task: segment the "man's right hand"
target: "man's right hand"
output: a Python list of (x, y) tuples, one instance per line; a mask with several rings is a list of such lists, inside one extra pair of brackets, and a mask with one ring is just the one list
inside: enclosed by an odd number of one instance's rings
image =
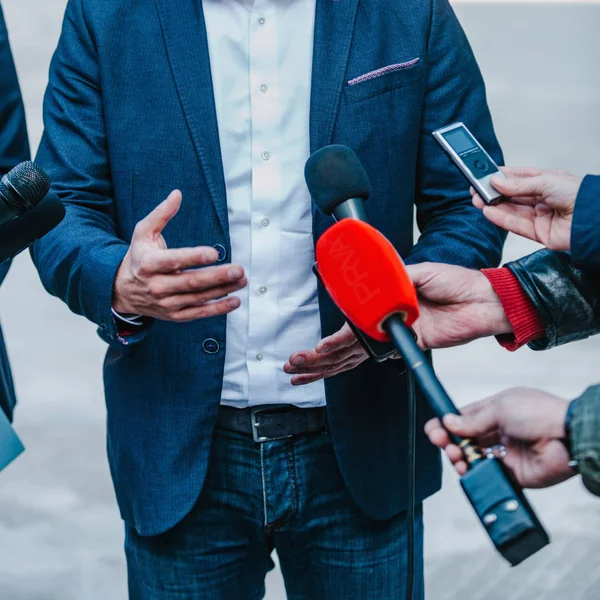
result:
[(499, 297), (486, 277), (479, 271), (451, 265), (432, 263), (407, 265), (407, 270), (416, 287), (419, 297), (421, 314), (414, 327), (418, 335), (420, 347), (427, 349), (446, 348), (464, 344), (479, 338), (512, 333), (513, 329), (506, 316)]
[(218, 252), (211, 247), (168, 249), (162, 234), (163, 229), (177, 213), (182, 201), (182, 193), (176, 190), (135, 227), (130, 247), (116, 275), (113, 292), (113, 309), (120, 314), (138, 314), (166, 321), (185, 322), (229, 313), (240, 306), (240, 299), (227, 295), (245, 287), (247, 283), (242, 266), (236, 265), (209, 266), (217, 262)]

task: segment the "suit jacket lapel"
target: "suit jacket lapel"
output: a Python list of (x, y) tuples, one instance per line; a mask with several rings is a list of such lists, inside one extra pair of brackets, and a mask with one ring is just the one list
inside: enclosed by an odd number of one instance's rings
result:
[(205, 20), (200, 0), (155, 0), (159, 15), (172, 72), (186, 119), (219, 220), (226, 235), (228, 234), (228, 222), (225, 185), (213, 88)]
[(332, 142), (333, 131), (340, 101), (350, 52), (359, 0), (317, 0), (311, 99), (310, 137), (311, 141), (311, 153)]

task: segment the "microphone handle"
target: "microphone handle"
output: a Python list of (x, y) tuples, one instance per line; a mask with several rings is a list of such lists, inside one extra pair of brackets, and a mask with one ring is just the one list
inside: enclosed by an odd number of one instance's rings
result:
[[(441, 420), (445, 415), (450, 414), (460, 415), (460, 412), (453, 402), (437, 377), (430, 363), (423, 352), (419, 347), (412, 331), (406, 324), (401, 315), (396, 314), (389, 317), (383, 324), (383, 328), (390, 337), (394, 345), (403, 358), (407, 367), (414, 375), (422, 392), (425, 396), (437, 417)], [(484, 459), (480, 447), (472, 440), (462, 438), (448, 431), (448, 433), (452, 442), (460, 447), (470, 468)]]
[(351, 198), (335, 207), (333, 211), (333, 215), (336, 221), (339, 221), (345, 218), (349, 218), (367, 223), (369, 222), (367, 216), (365, 208), (365, 200), (362, 198)]
[(42, 237), (59, 224), (65, 216), (65, 207), (58, 197), (53, 192), (49, 192), (45, 198), (33, 208), (6, 222), (0, 222), (0, 263), (17, 255), (38, 239)]

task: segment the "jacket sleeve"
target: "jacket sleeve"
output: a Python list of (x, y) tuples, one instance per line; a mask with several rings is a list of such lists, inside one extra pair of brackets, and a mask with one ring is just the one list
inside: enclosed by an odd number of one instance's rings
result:
[(4, 175), (18, 164), (30, 159), (30, 153), (26, 125), (24, 108), (14, 63), (9, 43), (8, 35), (2, 11), (0, 6), (0, 136), (0, 175)]
[[(5, 174), (18, 164), (30, 159), (30, 150), (27, 131), (24, 107), (5, 22), (1, 5), (0, 8), (0, 71), (1, 75), (0, 80), (0, 177)], [(0, 263), (0, 283), (4, 281), (11, 264), (10, 259)]]
[[(63, 223), (33, 245), (32, 256), (44, 286), (49, 292), (65, 301), (73, 312), (84, 316), (99, 326), (101, 337), (109, 342), (125, 343), (118, 334), (111, 310), (113, 285), (117, 271), (128, 249), (128, 244), (117, 236), (111, 175), (108, 154), (98, 60), (92, 31), (87, 26), (82, 0), (70, 0), (67, 7), (61, 37), (51, 64), (49, 84), (44, 101), (44, 133), (36, 160), (47, 172), (53, 182), (53, 189), (65, 203), (66, 215)], [(127, 338), (127, 343), (136, 342), (143, 334)]]
[(584, 484), (589, 491), (600, 497), (600, 385), (589, 388), (580, 398), (574, 401), (573, 414), (571, 425), (572, 456), (578, 463), (578, 467), (583, 479)]
[(484, 82), (468, 41), (454, 13), (447, 0), (432, 0), (432, 17), (426, 58), (428, 70), (427, 89), (419, 145), (419, 164), (417, 176), (417, 221), (422, 234), (407, 261), (413, 263), (428, 261), (456, 264), (474, 268), (498, 266), (506, 234), (488, 221), (479, 210), (473, 207), (468, 182), (432, 136), (432, 131), (457, 121), (464, 122), (496, 161), (503, 165), (502, 153), (495, 135), (487, 103)]
[(571, 234), (571, 251), (574, 264), (581, 269), (594, 272), (597, 276), (600, 275), (600, 176), (594, 176), (588, 175), (583, 182), (576, 201)]
[(539, 312), (545, 331), (545, 337), (531, 342), (530, 347), (535, 350), (545, 350), (600, 333), (600, 284), (598, 278), (587, 272), (576, 269), (569, 253), (543, 250), (506, 265), (512, 271)]

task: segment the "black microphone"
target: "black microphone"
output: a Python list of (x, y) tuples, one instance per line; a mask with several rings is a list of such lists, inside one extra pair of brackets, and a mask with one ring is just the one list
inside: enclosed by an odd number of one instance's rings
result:
[[(305, 179), (312, 198), (320, 212), (328, 216), (332, 216), (338, 221), (347, 218), (368, 222), (365, 205), (370, 195), (370, 183), (367, 173), (355, 153), (349, 148), (343, 145), (329, 145), (310, 155), (305, 167)], [(377, 341), (360, 330), (352, 321), (347, 321), (361, 344), (371, 358), (378, 362), (384, 362), (396, 354), (396, 349), (391, 343)], [(318, 265), (314, 264), (313, 271), (320, 281)]]
[(320, 211), (327, 216), (332, 216), (338, 221), (344, 218), (352, 218), (363, 221), (368, 222), (365, 210), (365, 203), (370, 195), (370, 183), (367, 173), (355, 153), (348, 147), (341, 145), (330, 145), (315, 152), (308, 160), (305, 167), (305, 178), (313, 200)]
[(0, 262), (12, 258), (25, 249), (32, 243), (46, 234), (59, 224), (65, 216), (65, 209), (63, 204), (55, 194), (49, 193), (51, 184), (50, 180), (44, 171), (33, 162), (24, 162), (13, 169), (0, 180)]
[(20, 164), (14, 168), (0, 180), (0, 224), (17, 217), (32, 209), (43, 200), (49, 191), (51, 186), (50, 180), (44, 171), (33, 162), (28, 161)]

